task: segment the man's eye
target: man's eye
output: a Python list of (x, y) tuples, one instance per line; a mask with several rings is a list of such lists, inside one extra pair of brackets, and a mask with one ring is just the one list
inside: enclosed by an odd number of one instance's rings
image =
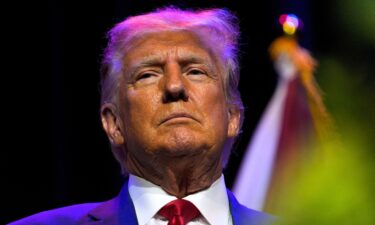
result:
[(191, 69), (193, 70), (189, 70), (188, 74), (191, 75), (203, 75), (206, 73), (201, 70), (195, 69)]
[(137, 82), (139, 80), (150, 78), (156, 75), (152, 73), (144, 73), (140, 75), (136, 78)]
[(156, 82), (160, 77), (158, 72), (150, 71), (143, 71), (145, 72), (140, 72), (135, 78), (134, 83), (143, 84), (150, 84)]

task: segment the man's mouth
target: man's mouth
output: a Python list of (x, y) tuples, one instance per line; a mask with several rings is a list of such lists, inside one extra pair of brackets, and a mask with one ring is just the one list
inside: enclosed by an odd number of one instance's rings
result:
[(161, 122), (159, 123), (162, 124), (171, 121), (180, 121), (182, 122), (188, 120), (193, 120), (199, 122), (196, 118), (191, 115), (187, 113), (181, 112), (176, 112), (178, 113), (173, 113), (168, 115), (167, 117), (163, 118)]

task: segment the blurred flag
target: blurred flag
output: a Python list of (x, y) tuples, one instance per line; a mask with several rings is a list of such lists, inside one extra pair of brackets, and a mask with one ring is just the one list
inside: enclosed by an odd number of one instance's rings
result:
[(294, 176), (301, 159), (309, 154), (308, 150), (318, 139), (326, 136), (330, 126), (330, 120), (323, 103), (313, 75), (316, 62), (305, 49), (299, 46), (293, 35), (297, 29), (300, 23), (296, 15), (282, 15), (279, 20), (283, 27), (285, 35), (276, 39), (270, 46), (269, 51), (279, 77), (276, 89), (257, 127), (243, 159), (233, 189), (234, 193), (242, 204), (253, 209), (273, 212), (273, 206), (281, 192), (280, 188)]

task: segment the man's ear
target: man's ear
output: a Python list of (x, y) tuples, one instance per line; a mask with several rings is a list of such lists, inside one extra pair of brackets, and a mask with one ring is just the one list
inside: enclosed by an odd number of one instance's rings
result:
[(238, 134), (240, 132), (241, 114), (240, 110), (238, 107), (234, 106), (230, 106), (228, 110), (228, 115), (229, 119), (228, 124), (228, 137), (231, 138), (235, 138)]
[(101, 106), (101, 117), (102, 125), (111, 143), (111, 144), (118, 145), (123, 145), (125, 140), (120, 126), (121, 123), (120, 118), (118, 114), (117, 108), (114, 104), (110, 103), (106, 103)]

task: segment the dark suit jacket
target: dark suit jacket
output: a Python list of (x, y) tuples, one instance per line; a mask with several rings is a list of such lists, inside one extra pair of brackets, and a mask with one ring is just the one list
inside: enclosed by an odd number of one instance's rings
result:
[[(10, 225), (138, 225), (135, 212), (134, 206), (129, 194), (127, 182), (125, 183), (119, 195), (115, 198), (106, 202), (100, 203), (89, 203), (70, 206), (43, 212), (28, 217), (9, 224)], [(232, 193), (228, 190), (228, 196), (230, 205), (230, 209), (233, 220), (233, 225), (260, 225), (269, 224), (274, 221), (274, 217), (267, 214), (249, 209), (239, 204)]]

